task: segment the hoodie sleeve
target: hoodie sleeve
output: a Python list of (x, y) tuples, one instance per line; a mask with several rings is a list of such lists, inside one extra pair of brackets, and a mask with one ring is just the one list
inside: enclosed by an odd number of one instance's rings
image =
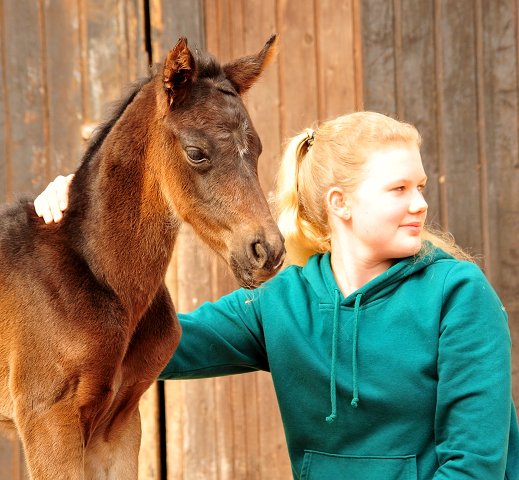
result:
[(268, 370), (268, 364), (257, 302), (250, 301), (253, 295), (258, 295), (253, 291), (237, 290), (213, 303), (205, 303), (191, 313), (178, 315), (182, 330), (181, 340), (173, 356), (159, 377), (160, 380), (171, 379), (189, 379), (211, 377), (243, 373), (258, 370)]
[(439, 335), (437, 408), (435, 422), (435, 431), (438, 459), (440, 466), (433, 479), (505, 479), (508, 440), (511, 418), (511, 343), (506, 314), (498, 297), (478, 267), (466, 262), (459, 262), (450, 271), (445, 279), (442, 316)]

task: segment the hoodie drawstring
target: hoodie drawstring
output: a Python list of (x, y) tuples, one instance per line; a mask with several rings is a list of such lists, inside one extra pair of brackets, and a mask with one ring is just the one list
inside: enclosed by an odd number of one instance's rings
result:
[[(337, 417), (336, 392), (336, 365), (337, 349), (338, 323), (340, 308), (340, 291), (335, 288), (335, 297), (333, 323), (332, 346), (331, 372), (330, 383), (330, 390), (332, 413), (325, 419), (329, 423), (333, 422)], [(358, 294), (355, 299), (354, 315), (353, 320), (353, 334), (352, 357), (353, 391), (353, 398), (350, 404), (355, 408), (359, 405), (357, 378), (358, 374), (357, 367), (357, 347), (358, 325), (358, 315), (362, 294)]]
[(358, 396), (358, 386), (357, 381), (358, 377), (357, 362), (357, 349), (358, 327), (358, 318), (360, 302), (362, 294), (358, 294), (355, 299), (354, 315), (353, 320), (353, 334), (352, 357), (353, 395), (352, 399), (351, 404), (354, 408), (357, 408), (359, 399)]
[(337, 342), (337, 338), (338, 322), (340, 307), (340, 291), (337, 289), (335, 289), (335, 295), (334, 310), (333, 323), (332, 346), (331, 371), (330, 386), (330, 390), (332, 411), (330, 415), (325, 420), (329, 423), (333, 422), (337, 416), (336, 413), (336, 364)]

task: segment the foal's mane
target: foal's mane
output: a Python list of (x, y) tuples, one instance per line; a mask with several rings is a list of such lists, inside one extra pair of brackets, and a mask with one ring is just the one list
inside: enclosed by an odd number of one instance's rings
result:
[(128, 85), (125, 89), (125, 94), (118, 100), (110, 104), (108, 110), (107, 119), (96, 127), (87, 143), (86, 150), (82, 159), (82, 163), (86, 163), (92, 160), (117, 121), (122, 115), (143, 87), (153, 79), (153, 74), (148, 77), (142, 78)]

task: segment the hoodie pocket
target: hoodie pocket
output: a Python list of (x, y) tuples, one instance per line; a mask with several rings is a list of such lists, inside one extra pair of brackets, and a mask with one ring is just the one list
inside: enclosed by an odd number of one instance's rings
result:
[(406, 456), (355, 456), (331, 454), (306, 450), (301, 475), (301, 480), (334, 480), (344, 479), (367, 480), (417, 480), (417, 471), (416, 456), (412, 455)]

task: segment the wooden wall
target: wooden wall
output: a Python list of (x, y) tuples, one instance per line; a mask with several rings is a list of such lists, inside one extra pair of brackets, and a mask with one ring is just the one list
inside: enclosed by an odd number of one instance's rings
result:
[[(145, 73), (148, 62), (160, 60), (182, 34), (187, 36), (190, 44), (206, 48), (224, 61), (259, 50), (272, 33), (280, 33), (280, 55), (246, 97), (246, 102), (264, 146), (259, 173), (266, 196), (270, 196), (283, 141), (316, 121), (361, 109), (376, 110), (414, 123), (424, 136), (422, 155), (429, 180), (426, 192), (431, 220), (451, 230), (460, 244), (471, 248), (508, 309), (514, 345), (514, 389), (519, 399), (519, 300), (519, 255), (518, 0), (470, 0), (418, 2), (409, 0), (33, 0), (29, 2), (0, 1), (0, 197), (10, 201), (13, 192), (27, 191), (38, 194), (53, 177), (73, 171), (90, 127), (102, 119), (103, 104), (118, 97), (122, 85)], [(183, 480), (202, 479), (272, 480), (292, 478), (270, 374), (258, 373), (216, 379), (159, 383), (149, 390), (140, 405), (144, 421), (139, 479)], [(209, 255), (186, 227), (179, 239), (167, 280), (178, 310), (186, 313), (207, 300), (215, 300), (236, 287), (230, 273)], [(26, 479), (19, 442), (0, 437), (0, 479)]]

